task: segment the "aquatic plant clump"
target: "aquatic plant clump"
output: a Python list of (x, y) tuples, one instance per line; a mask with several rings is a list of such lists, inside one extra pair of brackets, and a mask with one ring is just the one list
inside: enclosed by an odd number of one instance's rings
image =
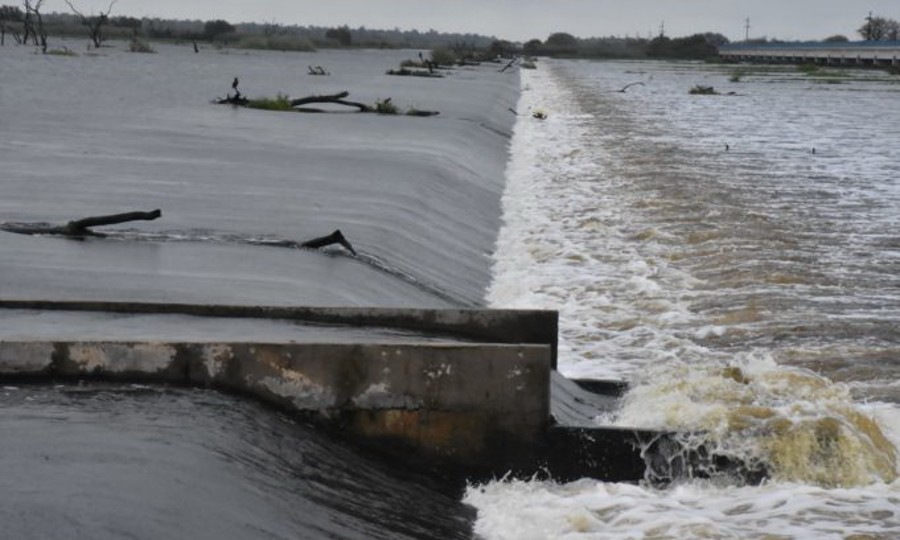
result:
[(154, 53), (156, 52), (150, 44), (146, 40), (135, 38), (130, 41), (129, 46), (129, 51), (137, 53)]
[(286, 95), (280, 93), (274, 98), (265, 97), (256, 99), (252, 99), (247, 102), (246, 106), (250, 108), (274, 111), (292, 111), (293, 109), (290, 98)]
[(694, 95), (716, 95), (719, 93), (712, 86), (696, 85), (689, 91), (689, 94)]
[(399, 110), (396, 105), (392, 103), (390, 98), (382, 100), (376, 100), (375, 107), (375, 111), (379, 114), (383, 114), (394, 115), (398, 114)]

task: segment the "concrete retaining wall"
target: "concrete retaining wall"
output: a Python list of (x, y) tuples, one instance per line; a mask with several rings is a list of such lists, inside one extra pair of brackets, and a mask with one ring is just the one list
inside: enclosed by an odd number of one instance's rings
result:
[(161, 303), (23, 300), (0, 300), (0, 309), (17, 309), (59, 311), (80, 311), (134, 314), (176, 314), (209, 317), (229, 317), (289, 320), (308, 323), (360, 327), (392, 328), (438, 335), (450, 336), (482, 342), (508, 344), (545, 344), (550, 346), (552, 368), (556, 369), (556, 353), (558, 341), (558, 312), (538, 310), (417, 309), (379, 308), (281, 307)]
[(310, 414), (367, 441), (441, 465), (482, 474), (501, 473), (533, 462), (549, 423), (551, 346), (528, 344), (346, 344), (312, 343), (296, 344), (114, 342), (5, 342), (0, 342), (0, 378), (8, 380), (94, 379), (213, 386), (247, 394), (293, 411)]

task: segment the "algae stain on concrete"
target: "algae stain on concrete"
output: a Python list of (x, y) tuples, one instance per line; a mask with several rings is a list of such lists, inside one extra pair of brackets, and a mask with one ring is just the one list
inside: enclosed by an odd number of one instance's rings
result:
[(99, 370), (117, 373), (132, 371), (150, 373), (163, 371), (170, 367), (176, 356), (177, 351), (175, 347), (167, 344), (147, 343), (125, 344), (118, 343), (94, 344), (71, 344), (68, 353), (70, 361), (77, 365), (80, 370), (89, 372)]

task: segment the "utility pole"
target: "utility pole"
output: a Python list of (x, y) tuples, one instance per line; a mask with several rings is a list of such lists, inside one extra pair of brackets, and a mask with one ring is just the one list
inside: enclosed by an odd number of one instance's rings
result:
[(665, 20), (661, 21), (659, 29), (659, 37), (665, 37), (665, 25), (664, 21)]
[(866, 20), (866, 27), (865, 25), (866, 31), (866, 41), (872, 41), (873, 31), (872, 21), (873, 19), (871, 10), (868, 15), (865, 20)]
[(749, 40), (750, 18), (748, 16), (745, 20), (745, 42), (749, 41)]

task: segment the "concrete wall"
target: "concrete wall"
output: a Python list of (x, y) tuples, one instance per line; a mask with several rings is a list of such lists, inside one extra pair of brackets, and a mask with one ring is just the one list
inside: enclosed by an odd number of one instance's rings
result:
[(213, 386), (247, 394), (295, 412), (308, 414), (334, 427), (386, 449), (477, 474), (502, 473), (533, 462), (549, 422), (551, 347), (545, 344), (348, 344), (310, 343), (298, 344), (117, 342), (113, 341), (79, 342), (0, 341), (0, 378), (8, 381), (86, 379)]
[(63, 311), (80, 311), (137, 314), (177, 314), (210, 317), (230, 317), (290, 320), (309, 323), (361, 327), (392, 328), (461, 338), (481, 342), (515, 344), (548, 344), (551, 350), (551, 365), (555, 370), (558, 339), (558, 311), (530, 310), (425, 309), (297, 307), (206, 305), (163, 303), (21, 300), (0, 300), (0, 309), (17, 309)]

